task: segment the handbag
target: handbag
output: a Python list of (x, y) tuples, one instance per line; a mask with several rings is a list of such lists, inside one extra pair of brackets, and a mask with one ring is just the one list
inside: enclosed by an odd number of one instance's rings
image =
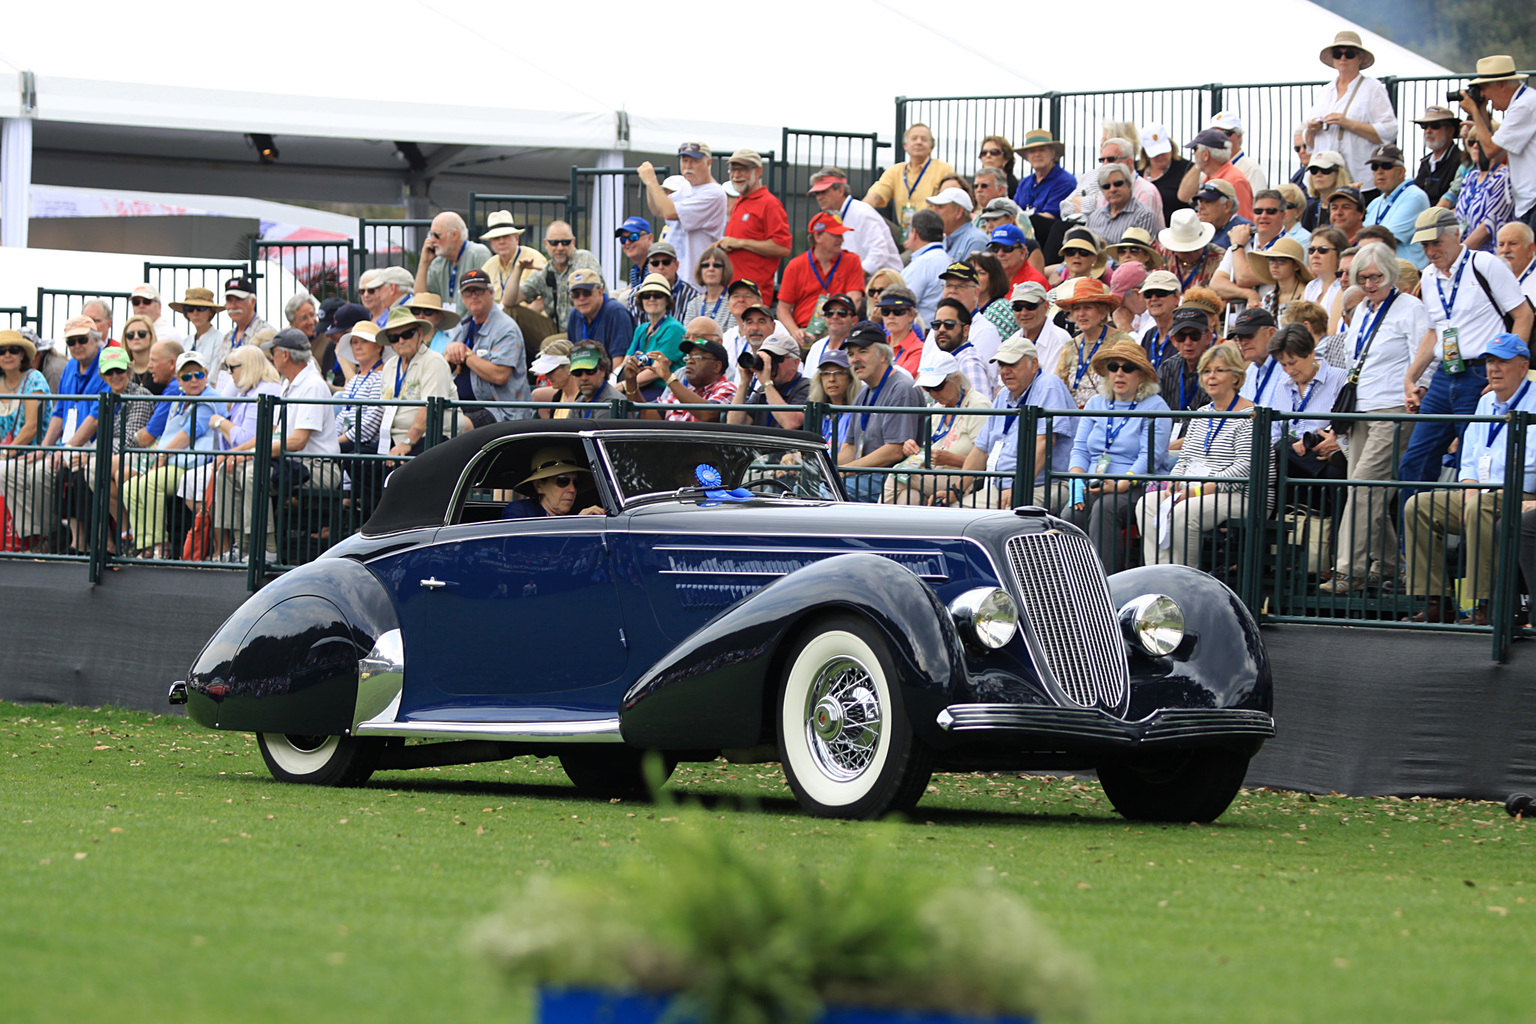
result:
[[(1358, 381), (1376, 334), (1379, 330), (1391, 305), (1399, 293), (1394, 289), (1378, 314), (1356, 362), (1349, 372), (1347, 381), (1340, 389), (1331, 410), (1332, 412), (1345, 414), (1357, 412)], [(1346, 437), (1349, 433), (1352, 425), (1351, 421), (1332, 421), (1331, 426), (1335, 434)]]
[(13, 518), (9, 510), (4, 496), (0, 496), (0, 551), (19, 551), (24, 549), (21, 539), (15, 530)]
[(203, 561), (212, 553), (213, 527), (211, 510), (217, 473), (210, 470), (204, 492), (202, 506), (195, 514), (192, 526), (184, 541), (181, 556), (182, 561)]

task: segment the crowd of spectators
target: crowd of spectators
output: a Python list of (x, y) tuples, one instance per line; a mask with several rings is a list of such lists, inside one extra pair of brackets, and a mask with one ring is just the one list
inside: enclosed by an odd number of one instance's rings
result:
[[(91, 299), (63, 329), (67, 360), (36, 336), (0, 334), (0, 486), (11, 539), (44, 550), (80, 550), (92, 528), (97, 393), (120, 395), (111, 480), (115, 550), (168, 558), (167, 502), (209, 515), (206, 557), (240, 559), (253, 529), (255, 414), (254, 396), (281, 398), (270, 483), (344, 491), (362, 509), (377, 502), (388, 467), (448, 435), (523, 416), (609, 417), (620, 400), (655, 405), (645, 417), (801, 428), (806, 401), (868, 407), (824, 416), (819, 427), (856, 500), (1006, 508), (1019, 462), (1020, 416), (979, 413), (1036, 409), (1036, 498), (1083, 528), (1110, 571), (1140, 560), (1201, 564), (1210, 531), (1277, 497), (1251, 464), (1253, 407), (1273, 409), (1272, 444), (1289, 480), (1352, 480), (1348, 488), (1313, 487), (1301, 500), (1337, 526), (1316, 586), (1331, 597), (1395, 586), (1425, 599), (1419, 621), (1454, 620), (1441, 537), (1467, 531), (1472, 620), (1484, 623), (1504, 453), (1497, 431), (1454, 418), (1536, 409), (1527, 378), (1536, 277), (1536, 99), (1508, 56), (1485, 57), (1458, 108), (1430, 106), (1414, 121), (1426, 153), (1416, 170), (1406, 165), (1396, 116), (1359, 38), (1342, 32), (1319, 55), (1335, 73), (1293, 135), (1303, 169), (1279, 182), (1244, 149), (1244, 119), (1221, 110), (1182, 147), (1161, 124), (1104, 123), (1096, 166), (1074, 175), (1050, 130), (983, 138), (969, 176), (938, 158), (928, 125), (907, 128), (903, 158), (856, 198), (845, 170), (827, 165), (809, 177), (815, 215), (796, 226), (764, 180), (761, 155), (741, 148), (727, 157), (728, 183), (713, 180), (711, 147), (695, 140), (678, 146), (679, 174), (661, 181), (649, 162), (637, 168), (646, 207), (615, 230), (627, 266), (614, 283), (564, 220), (544, 225), (542, 253), (527, 245), (510, 211), (492, 212), (477, 239), (456, 211), (434, 217), (414, 268), (372, 268), (358, 282), (358, 304), (297, 294), (283, 305), (281, 331), (259, 318), (252, 281), (233, 277), (222, 295), (194, 287), (166, 309), (153, 285), (137, 285), (118, 340), (107, 302)], [(1525, 467), (1523, 517), (1536, 523), (1536, 461)], [(1402, 414), (1397, 420), (1333, 419), (1341, 394), (1362, 414)], [(430, 422), (428, 398), (452, 399), (446, 424)], [(792, 228), (803, 228), (808, 246), (794, 253)]]

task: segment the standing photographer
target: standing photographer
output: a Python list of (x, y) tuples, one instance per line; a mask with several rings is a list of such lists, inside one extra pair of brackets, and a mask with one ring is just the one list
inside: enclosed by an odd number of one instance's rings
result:
[[(1451, 94), (1473, 118), (1484, 152), (1493, 162), (1507, 155), (1516, 218), (1536, 228), (1536, 95), (1524, 83), (1526, 75), (1517, 73), (1513, 59), (1506, 54), (1481, 58), (1477, 65), (1477, 75), (1463, 92)], [(1487, 107), (1504, 112), (1502, 123), (1495, 132)]]

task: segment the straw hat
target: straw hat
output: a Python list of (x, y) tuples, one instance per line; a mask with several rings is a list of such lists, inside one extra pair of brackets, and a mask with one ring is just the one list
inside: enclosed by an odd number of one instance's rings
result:
[(1251, 271), (1258, 279), (1266, 284), (1276, 284), (1267, 264), (1270, 259), (1288, 259), (1296, 265), (1299, 279), (1304, 282), (1310, 282), (1314, 276), (1308, 268), (1304, 250), (1299, 242), (1289, 236), (1283, 237), (1266, 251), (1249, 251), (1246, 255)]
[(1111, 310), (1118, 307), (1121, 302), (1108, 285), (1101, 280), (1089, 277), (1073, 278), (1071, 293), (1057, 299), (1057, 306), (1069, 310), (1081, 305), (1100, 304), (1108, 306)]
[(425, 328), (429, 334), (427, 341), (430, 342), (430, 333), (436, 330), (435, 326), (429, 321), (419, 318), (406, 307), (397, 306), (391, 309), (386, 323), (379, 333), (380, 339), (386, 344), (393, 344), (397, 333), (412, 326), (418, 325)]
[(1102, 348), (1091, 360), (1091, 370), (1101, 377), (1105, 376), (1104, 363), (1112, 359), (1134, 363), (1140, 372), (1150, 380), (1156, 380), (1156, 373), (1146, 353), (1140, 344), (1133, 340), (1121, 340)]
[(1478, 86), (1503, 81), (1518, 81), (1526, 79), (1527, 75), (1519, 73), (1511, 55), (1495, 55), (1479, 59), (1477, 63), (1477, 77), (1468, 84)]
[(1139, 227), (1131, 227), (1126, 230), (1119, 241), (1109, 247), (1111, 251), (1129, 248), (1140, 249), (1152, 258), (1151, 269), (1160, 269), (1163, 265), (1163, 259), (1155, 250), (1151, 237), (1146, 230)]
[(511, 212), (506, 210), (498, 210), (490, 213), (487, 218), (487, 230), (479, 236), (481, 241), (488, 241), (499, 237), (521, 234), (524, 229), (516, 226)]
[(636, 292), (637, 297), (642, 298), (648, 294), (659, 294), (671, 301), (674, 297), (671, 285), (663, 274), (657, 273), (651, 273), (646, 276)]
[(1362, 44), (1359, 34), (1351, 30), (1345, 30), (1337, 33), (1333, 42), (1322, 48), (1320, 52), (1320, 60), (1323, 64), (1331, 69), (1335, 67), (1331, 51), (1336, 47), (1352, 47), (1359, 51), (1361, 56), (1360, 70), (1364, 71), (1372, 66), (1375, 60), (1374, 54)]
[(1027, 132), (1023, 141), (1014, 147), (1016, 151), (1021, 153), (1029, 149), (1044, 146), (1048, 146), (1054, 149), (1058, 159), (1064, 155), (1065, 149), (1064, 143), (1053, 138), (1050, 129), (1037, 128)]
[(34, 343), (19, 331), (11, 330), (0, 330), (0, 348), (12, 346), (17, 346), (24, 349), (26, 358), (29, 363), (36, 357), (36, 347)]
[(445, 331), (450, 330), (460, 322), (461, 317), (456, 311), (444, 309), (439, 296), (429, 292), (416, 292), (404, 308), (418, 315), (424, 310), (435, 312), (441, 314), (441, 320), (437, 328)]
[(1159, 231), (1158, 239), (1165, 249), (1175, 252), (1190, 252), (1202, 250), (1209, 245), (1215, 234), (1215, 229), (1213, 225), (1200, 221), (1197, 213), (1191, 209), (1182, 209), (1174, 212), (1170, 218), (1169, 227)]
[[(531, 474), (517, 485), (517, 489), (524, 490), (530, 483), (567, 473), (586, 473), (590, 472), (586, 467), (576, 464), (569, 448), (554, 446), (547, 446), (536, 451), (531, 462)], [(524, 493), (534, 493), (525, 490)]]
[(226, 308), (224, 302), (215, 299), (211, 290), (200, 287), (186, 288), (183, 301), (170, 303), (170, 308), (178, 313), (186, 314), (190, 308), (211, 309), (216, 311), (222, 311)]

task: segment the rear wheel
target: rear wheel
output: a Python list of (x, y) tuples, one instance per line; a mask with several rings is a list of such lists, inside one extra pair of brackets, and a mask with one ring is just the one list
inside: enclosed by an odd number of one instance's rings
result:
[(650, 799), (653, 781), (647, 778), (648, 759), (660, 769), (653, 783), (658, 788), (669, 779), (677, 762), (663, 754), (623, 746), (595, 745), (572, 750), (558, 755), (562, 768), (578, 790), (592, 796), (626, 799)]
[(383, 743), (379, 739), (339, 736), (263, 733), (258, 735), (258, 743), (264, 760), (271, 774), (280, 781), (327, 786), (353, 787), (364, 785), (378, 765)]
[(913, 807), (925, 790), (932, 771), (930, 753), (912, 732), (895, 681), (894, 665), (885, 640), (866, 620), (847, 615), (831, 618), (803, 636), (790, 652), (788, 669), (780, 693), (778, 730), (782, 766), (798, 801), (812, 814), (831, 817), (871, 818)]
[(1159, 822), (1211, 822), (1225, 811), (1240, 789), (1251, 757), (1250, 753), (1224, 748), (1205, 748), (1196, 750), (1170, 752), (1139, 758), (1129, 762), (1100, 766), (1098, 774), (1105, 793), (1117, 811), (1128, 819)]

